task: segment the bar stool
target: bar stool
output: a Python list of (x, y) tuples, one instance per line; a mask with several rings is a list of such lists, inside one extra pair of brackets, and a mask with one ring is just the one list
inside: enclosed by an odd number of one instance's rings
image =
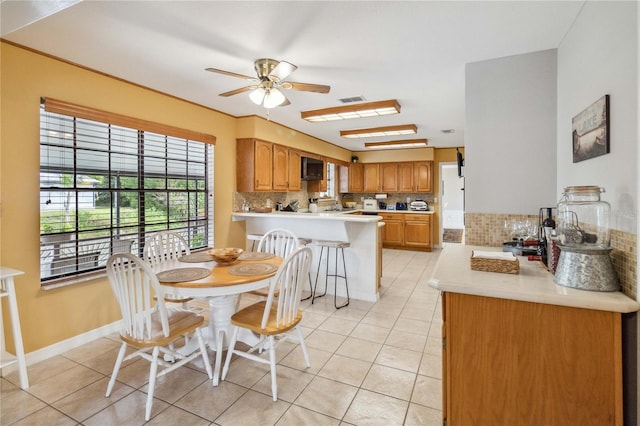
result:
[[(350, 243), (342, 241), (333, 241), (319, 240), (315, 242), (321, 249), (316, 276), (314, 289), (312, 295), (312, 305), (316, 298), (322, 297), (326, 295), (329, 277), (334, 277), (334, 305), (337, 310), (348, 305), (350, 300), (349, 295), (348, 284), (344, 252), (344, 248), (350, 247)], [(320, 295), (316, 295), (319, 273), (323, 258), (325, 247), (326, 249), (326, 259), (325, 288), (323, 293)], [(342, 278), (344, 280), (347, 299), (345, 303), (339, 306), (337, 304), (337, 282), (338, 278)], [(329, 258), (330, 258), (332, 248), (334, 251), (334, 264), (335, 270), (330, 275), (329, 270)], [(340, 275), (338, 269), (338, 252), (341, 255), (343, 267), (343, 275)]]
[[(306, 297), (301, 299), (301, 301), (304, 301), (309, 299), (313, 297), (314, 291), (313, 287), (311, 283), (311, 278), (310, 271), (308, 275), (308, 276), (310, 288), (310, 295)], [(307, 238), (298, 238), (299, 244), (301, 246), (307, 246), (311, 244), (312, 240)]]

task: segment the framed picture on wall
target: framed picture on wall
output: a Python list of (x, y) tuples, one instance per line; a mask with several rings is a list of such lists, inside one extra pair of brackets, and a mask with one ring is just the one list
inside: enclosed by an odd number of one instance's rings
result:
[(576, 163), (609, 153), (610, 152), (609, 131), (609, 95), (604, 95), (573, 118), (572, 123), (573, 163)]

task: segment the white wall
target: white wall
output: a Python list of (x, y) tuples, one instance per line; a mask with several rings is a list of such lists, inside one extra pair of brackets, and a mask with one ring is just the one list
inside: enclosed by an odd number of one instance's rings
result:
[(478, 213), (538, 214), (539, 207), (556, 206), (559, 197), (556, 188), (556, 49), (466, 64), (465, 170), (466, 190), (466, 212)]
[[(557, 192), (561, 194), (564, 187), (580, 185), (596, 185), (606, 188), (606, 193), (601, 197), (612, 205), (612, 228), (635, 234), (637, 228), (638, 184), (637, 160), (638, 130), (638, 41), (637, 2), (602, 2), (587, 2), (558, 49), (558, 75), (557, 170)], [(571, 118), (605, 94), (610, 94), (610, 153), (574, 164), (572, 155)]]

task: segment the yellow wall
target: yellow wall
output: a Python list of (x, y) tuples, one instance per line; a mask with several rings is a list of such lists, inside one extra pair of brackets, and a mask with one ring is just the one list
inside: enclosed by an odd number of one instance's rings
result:
[(394, 150), (364, 151), (353, 152), (353, 155), (358, 156), (358, 162), (364, 163), (383, 162), (414, 161), (429, 161), (434, 160), (434, 151), (437, 151), (432, 147), (425, 148), (402, 149)]
[[(40, 288), (39, 271), (39, 102), (41, 97), (49, 97), (98, 109), (214, 135), (217, 139), (214, 157), (214, 242), (216, 246), (244, 246), (244, 222), (231, 222), (231, 212), (236, 172), (235, 149), (237, 137), (256, 137), (349, 161), (351, 152), (258, 117), (237, 118), (29, 51), (3, 41), (0, 45), (0, 87), (1, 91), (0, 132), (0, 264), (24, 271), (25, 275), (16, 279), (20, 315), (26, 353), (31, 352), (116, 321), (120, 318), (119, 309), (105, 278), (45, 291)], [(4, 308), (8, 350), (14, 350), (6, 306)]]

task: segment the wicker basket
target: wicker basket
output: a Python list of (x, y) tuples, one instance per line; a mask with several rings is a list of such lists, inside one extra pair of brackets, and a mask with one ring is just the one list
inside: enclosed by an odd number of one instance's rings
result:
[(474, 257), (474, 253), (472, 251), (471, 262), (471, 270), (503, 273), (518, 274), (519, 272), (519, 261), (516, 257), (515, 260), (495, 259), (480, 257)]
[(214, 261), (218, 263), (227, 264), (235, 262), (242, 253), (244, 249), (238, 248), (222, 248), (218, 249), (212, 249), (207, 252), (212, 256)]

